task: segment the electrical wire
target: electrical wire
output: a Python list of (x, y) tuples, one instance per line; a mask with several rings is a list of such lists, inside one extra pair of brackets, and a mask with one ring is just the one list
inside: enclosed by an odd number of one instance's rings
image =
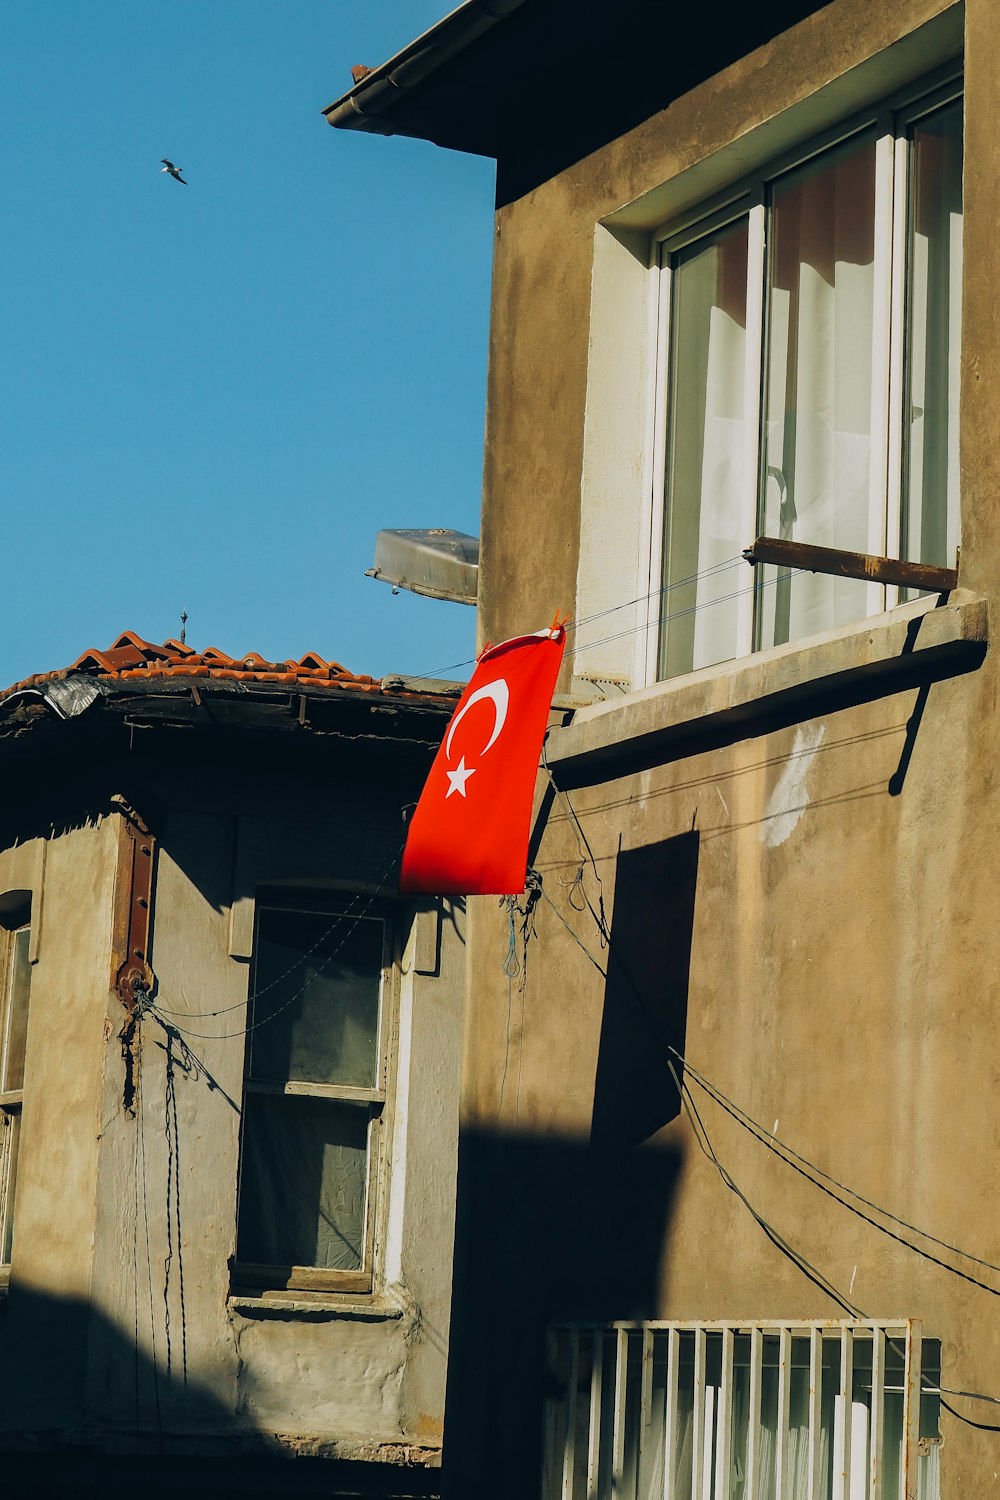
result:
[(696, 1141), (704, 1155), (716, 1168), (725, 1184), (744, 1206), (772, 1244), (784, 1255), (820, 1290), (834, 1301), (852, 1318), (863, 1319), (864, 1314), (830, 1283), (826, 1277), (786, 1240), (756, 1209), (718, 1157), (707, 1130), (689, 1090), (679, 1078), (672, 1062), (668, 1058), (667, 1065), (677, 1087), (680, 1099), (691, 1124)]
[[(863, 1318), (863, 1314), (841, 1293), (755, 1209), (718, 1157), (688, 1085), (678, 1075), (671, 1058), (664, 1059), (677, 1087), (679, 1098), (690, 1123), (698, 1146), (720, 1173), (726, 1185), (740, 1200), (768, 1238), (782, 1254), (788, 1256), (803, 1274), (853, 1316)], [(943, 1261), (872, 1220), (853, 1205), (838, 1197), (803, 1170), (802, 1175), (850, 1211), (881, 1232), (894, 1239), (905, 1248), (992, 1295), (1000, 1295), (996, 1289)], [(1000, 1405), (1000, 1398), (979, 1392), (936, 1386), (933, 1393), (940, 1394), (942, 1407), (958, 1420), (982, 1431), (1000, 1432), (1000, 1426), (976, 1422), (963, 1414), (943, 1399), (947, 1394), (992, 1405)], [(990, 1268), (992, 1264), (939, 1240), (840, 1184), (816, 1167), (817, 1173), (887, 1218), (961, 1256)], [(535, 877), (540, 894), (593, 967), (607, 980), (608, 974), (564, 917), (543, 887), (537, 872), (531, 872)], [(679, 1050), (667, 1044), (667, 1050), (714, 1099), (714, 1094), (708, 1080), (690, 1065)], [(636, 992), (635, 997), (655, 1033), (658, 1028), (642, 996)], [(609, 940), (609, 963), (613, 959), (622, 967)], [(797, 1158), (808, 1167), (814, 1166), (806, 1158)], [(786, 1160), (778, 1149), (774, 1151), (780, 1160)], [(767, 1131), (757, 1126), (765, 1137)], [(793, 1162), (786, 1161), (787, 1165), (795, 1166)], [(627, 980), (627, 971), (622, 970)]]
[(146, 1155), (144, 1129), (143, 1063), (142, 1046), (143, 1034), (141, 1023), (137, 1030), (137, 1096), (138, 1132), (142, 1173), (142, 1192), (147, 1279), (150, 1314), (152, 1372), (157, 1431), (162, 1446), (162, 1423), (159, 1388), (159, 1371), (155, 1322), (150, 1229), (148, 1207)]
[[(866, 1321), (865, 1313), (853, 1304), (810, 1262), (798, 1251), (757, 1211), (720, 1160), (688, 1087), (679, 1077), (669, 1058), (667, 1063), (699, 1147), (716, 1168), (725, 1184), (738, 1198), (767, 1237), (803, 1274), (853, 1318)], [(926, 1394), (938, 1396), (942, 1408), (962, 1423), (981, 1431), (1000, 1432), (1000, 1425), (979, 1422), (964, 1415), (943, 1398), (947, 1395), (959, 1396), (993, 1405), (1000, 1405), (1000, 1398), (975, 1392), (952, 1389), (933, 1383), (921, 1373), (921, 1387)], [(906, 1351), (890, 1338), (888, 1343), (902, 1359)]]
[(798, 569), (782, 572), (760, 583), (756, 582), (746, 587), (691, 606), (666, 613), (655, 620), (578, 645), (565, 653), (570, 659), (585, 651), (700, 612), (705, 609), (757, 594), (791, 578), (804, 570)]
[[(195, 1019), (213, 1018), (246, 1008), (280, 985), (331, 937), (343, 920), (350, 915), (353, 905), (363, 898), (370, 886), (370, 881), (336, 914), (328, 928), (320, 935), (312, 946), (298, 955), (288, 969), (244, 1000), (213, 1011), (203, 1012), (178, 1011), (167, 1008), (156, 1001), (146, 1000), (150, 1007), (167, 1016)], [(398, 850), (390, 854), (375, 876), (377, 883), (376, 894), (380, 893), (384, 887), (390, 871), (402, 854), (403, 845)], [(327, 963), (333, 958), (331, 954), (327, 959)], [(316, 973), (323, 973), (323, 966)]]
[[(765, 1127), (751, 1117), (699, 1072), (671, 1046), (671, 1051), (698, 1085), (739, 1124), (781, 1159), (793, 1158), (786, 1163), (810, 1179), (814, 1177), (848, 1195), (892, 1222), (961, 1258), (1000, 1274), (1000, 1265), (978, 1256), (932, 1234), (897, 1215), (843, 1183), (797, 1152), (784, 1141), (772, 1136)], [(827, 1191), (819, 1181), (816, 1185)]]
[[(730, 1099), (704, 1075), (699, 1072), (677, 1048), (667, 1043), (666, 1049), (705, 1092), (763, 1145), (783, 1161), (864, 1221), (929, 1261), (995, 1296), (1000, 1296), (1000, 1291), (897, 1235), (833, 1192), (835, 1188), (891, 1222), (969, 1262), (1000, 1273), (1000, 1266), (948, 1242), (913, 1224), (841, 1182), (776, 1138)], [(609, 978), (608, 972), (593, 955), (559, 910), (536, 875), (542, 896), (577, 945), (603, 978)], [(605, 925), (601, 924), (591, 906), (590, 910), (602, 940), (609, 947), (609, 959), (618, 961)], [(657, 1034), (659, 1030), (642, 996), (635, 994), (645, 1018)]]
[[(607, 947), (610, 939), (604, 901), (603, 883), (593, 851), (568, 792), (558, 786), (547, 758), (546, 745), (542, 744), (541, 761), (555, 795), (561, 796), (569, 811), (576, 834), (581, 859), (577, 876), (570, 883), (569, 903), (574, 910), (583, 910), (572, 900), (572, 889), (579, 889), (585, 905), (589, 910), (598, 928), (602, 948)], [(598, 910), (595, 910), (587, 892), (583, 877), (584, 864), (588, 859), (598, 886)]]
[[(177, 1016), (185, 1014), (175, 1011), (162, 1011), (166, 1015), (173, 1016), (169, 1029), (185, 1037), (214, 1041), (230, 1040), (249, 1035), (274, 1020), (305, 994), (311, 985), (322, 975), (337, 956), (361, 921), (365, 919), (370, 908), (381, 893), (382, 885), (373, 890), (364, 907), (358, 912), (338, 943), (297, 991), (267, 1016), (250, 1022), (245, 1026), (231, 1032), (219, 1034), (199, 1032), (177, 1023)], [(162, 1008), (153, 999), (147, 999), (146, 1004), (155, 1015)], [(305, 954), (288, 972), (292, 972), (304, 960)], [(199, 1018), (197, 1013), (193, 1013), (195, 1020)], [(249, 1006), (254, 997), (250, 997)]]
[[(565, 627), (567, 634), (595, 621), (655, 599), (663, 598), (675, 590), (695, 584), (735, 568), (746, 562), (742, 554), (737, 554), (711, 566), (620, 603), (568, 622)], [(566, 653), (570, 657), (593, 646), (660, 625), (673, 618), (677, 618), (770, 585), (776, 579), (714, 600), (708, 600), (687, 609), (663, 615), (615, 635), (577, 647)], [(475, 664), (478, 658), (473, 658), (444, 666), (422, 674), (409, 674), (413, 680), (430, 681), (441, 679), (442, 675)], [(782, 577), (793, 576), (789, 572)]]

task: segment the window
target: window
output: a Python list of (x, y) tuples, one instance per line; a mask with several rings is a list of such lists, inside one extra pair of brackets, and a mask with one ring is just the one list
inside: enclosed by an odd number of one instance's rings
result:
[(869, 1500), (907, 1495), (915, 1500), (939, 1500), (940, 1344), (921, 1338), (919, 1325), (844, 1321), (840, 1323), (765, 1322), (760, 1324), (662, 1323), (555, 1329), (550, 1334), (550, 1395), (546, 1434), (544, 1500), (587, 1495), (592, 1500), (745, 1500), (778, 1496), (786, 1500)]
[(962, 102), (957, 81), (870, 115), (782, 163), (735, 198), (667, 233), (660, 250), (662, 347), (656, 506), (662, 516), (660, 571), (652, 586), (666, 591), (649, 647), (650, 675), (667, 678), (860, 619), (899, 603), (899, 590), (865, 581), (760, 566), (750, 586), (739, 554), (760, 535), (954, 568), (959, 535), (958, 402), (962, 201)]
[(389, 1040), (393, 1013), (390, 933), (388, 920), (369, 909), (362, 918), (347, 906), (308, 909), (308, 903), (258, 903), (248, 1018), (237, 1254), (239, 1281), (248, 1285), (367, 1291), (371, 1289), (374, 1219), (385, 1140)]
[(30, 930), (25, 909), (14, 916), (0, 918), (0, 994), (0, 1267), (9, 1267), (12, 1257), (15, 1197), (24, 1078), (24, 1068), (30, 976), (29, 949)]

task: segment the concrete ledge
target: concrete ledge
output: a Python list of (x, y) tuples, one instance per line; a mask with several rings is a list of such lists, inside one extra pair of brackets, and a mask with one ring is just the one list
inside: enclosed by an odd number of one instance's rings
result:
[(812, 717), (979, 667), (988, 645), (988, 609), (985, 599), (958, 589), (943, 599), (923, 598), (858, 623), (656, 685), (621, 699), (577, 709), (568, 723), (550, 730), (544, 753), (558, 785), (573, 786), (606, 779), (755, 736)]
[(394, 1302), (372, 1300), (367, 1303), (353, 1303), (337, 1299), (335, 1293), (315, 1300), (295, 1299), (291, 1297), (263, 1296), (259, 1297), (234, 1295), (227, 1300), (231, 1312), (247, 1319), (266, 1319), (310, 1321), (324, 1321), (341, 1320), (365, 1322), (398, 1321), (404, 1317), (406, 1309)]

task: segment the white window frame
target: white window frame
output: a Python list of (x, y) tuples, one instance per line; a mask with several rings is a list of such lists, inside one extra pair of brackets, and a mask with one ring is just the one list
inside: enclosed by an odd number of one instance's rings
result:
[[(748, 309), (745, 376), (749, 408), (758, 414), (748, 425), (747, 482), (741, 522), (749, 547), (759, 533), (759, 518), (763, 513), (763, 482), (760, 474), (766, 343), (766, 204), (769, 185), (784, 174), (837, 145), (873, 131), (876, 139), (875, 267), (877, 327), (873, 330), (872, 430), (869, 475), (869, 552), (899, 557), (904, 496), (903, 408), (906, 382), (905, 352), (910, 149), (907, 133), (923, 117), (964, 96), (962, 63), (956, 61), (891, 96), (876, 108), (866, 110), (774, 157), (763, 170), (660, 227), (650, 238), (649, 273), (654, 286), (651, 328), (655, 351), (653, 385), (647, 416), (649, 429), (644, 538), (640, 551), (640, 588), (648, 591), (648, 602), (636, 622), (632, 683), (637, 686), (659, 683), (660, 617), (669, 612), (668, 596), (661, 596), (667, 462), (671, 285), (670, 255), (744, 215), (749, 220)], [(749, 574), (733, 570), (733, 588), (743, 596), (734, 661), (757, 650), (756, 600), (759, 592)], [(899, 587), (868, 582), (866, 615), (875, 615), (904, 601)]]
[[(757, 1497), (764, 1475), (758, 1436), (764, 1424), (764, 1369), (776, 1373), (773, 1469), (776, 1494), (791, 1498), (793, 1364), (806, 1375), (806, 1425), (796, 1424), (807, 1467), (805, 1494), (796, 1486), (793, 1500), (910, 1500), (919, 1493), (930, 1496), (940, 1435), (921, 1434), (921, 1406), (928, 1403), (924, 1426), (935, 1427), (939, 1387), (921, 1369), (926, 1348), (919, 1320), (658, 1321), (553, 1327), (548, 1331), (548, 1400), (546, 1409), (542, 1500), (650, 1500), (732, 1500), (734, 1417), (738, 1342), (745, 1372), (740, 1383), (746, 1394), (746, 1443), (736, 1455), (742, 1474), (735, 1479), (740, 1495)], [(680, 1395), (685, 1384), (691, 1403), (688, 1458), (690, 1485), (679, 1485)], [(889, 1489), (882, 1463), (886, 1441), (898, 1455), (898, 1488)], [(887, 1421), (887, 1398), (903, 1396), (899, 1421)], [(902, 1363), (898, 1385), (889, 1365)]]
[[(359, 904), (349, 893), (273, 892), (259, 895), (255, 905), (253, 955), (250, 971), (251, 998), (256, 984), (259, 921), (263, 912), (271, 910), (319, 916), (333, 923), (341, 918), (345, 928), (361, 920), (379, 920), (383, 934), (375, 1085), (370, 1088), (300, 1081), (264, 1082), (250, 1079), (251, 1045), (248, 1031), (244, 1065), (244, 1099), (249, 1094), (336, 1100), (369, 1106), (367, 1165), (362, 1265), (358, 1270), (341, 1270), (310, 1266), (281, 1266), (248, 1262), (237, 1257), (233, 1272), (234, 1287), (256, 1291), (309, 1291), (369, 1294), (376, 1290), (388, 1178), (392, 1093), (397, 1045), (400, 982), (395, 915), (388, 903), (370, 901)], [(237, 1233), (245, 1151), (241, 1130)], [(247, 1026), (253, 1023), (252, 1006), (248, 1008)]]

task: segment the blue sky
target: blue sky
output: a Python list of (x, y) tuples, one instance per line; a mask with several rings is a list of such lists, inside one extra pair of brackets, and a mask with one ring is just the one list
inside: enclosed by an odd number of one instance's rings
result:
[[(448, 0), (7, 0), (0, 72), (4, 95), (0, 467), (6, 561), (0, 604), (0, 685), (63, 665), (129, 627), (157, 642), (176, 634), (185, 608), (189, 643), (282, 658), (316, 650), (358, 671), (435, 671), (473, 654), (474, 610), (399, 593), (364, 577), (380, 526), (448, 526), (478, 532), (494, 178), (493, 163), (416, 142), (331, 131), (320, 110), (349, 87), (352, 63), (378, 64), (446, 13)], [(161, 156), (182, 166), (188, 187), (159, 174)]]

